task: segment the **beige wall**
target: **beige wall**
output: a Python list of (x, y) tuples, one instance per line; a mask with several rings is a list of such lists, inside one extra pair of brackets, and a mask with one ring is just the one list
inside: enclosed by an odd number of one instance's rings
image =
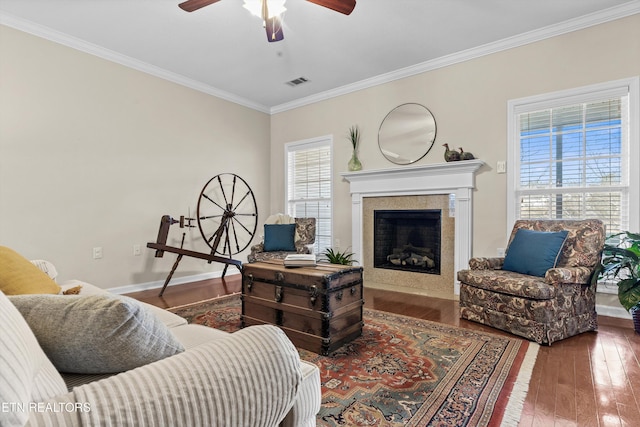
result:
[(271, 210), (280, 210), (284, 204), (283, 179), (283, 147), (284, 143), (330, 134), (334, 134), (334, 233), (344, 247), (351, 245), (351, 202), (348, 183), (342, 180), (339, 173), (346, 171), (351, 145), (345, 138), (349, 125), (358, 124), (362, 132), (360, 155), (364, 170), (395, 167), (381, 155), (377, 145), (377, 133), (380, 123), (388, 112), (399, 104), (414, 102), (422, 104), (431, 110), (437, 121), (437, 138), (433, 149), (417, 165), (443, 162), (443, 142), (472, 152), (486, 163), (477, 176), (474, 204), (473, 256), (495, 255), (497, 248), (506, 246), (506, 175), (495, 173), (496, 162), (507, 159), (507, 100), (640, 75), (640, 14), (630, 17), (486, 56), (273, 115), (271, 122), (271, 161), (272, 165)]
[[(0, 26), (0, 232), (0, 245), (11, 247), (28, 257), (51, 259), (57, 266), (62, 279), (79, 278), (105, 288), (163, 280), (175, 259), (171, 254), (155, 260), (152, 250), (145, 248), (146, 242), (155, 241), (161, 216), (167, 214), (177, 217), (195, 212), (198, 196), (205, 183), (214, 175), (225, 172), (237, 173), (249, 183), (257, 198), (261, 215), (269, 210), (269, 164), (263, 160), (269, 156), (269, 115), (201, 93), (7, 27)], [(185, 258), (175, 276), (200, 274), (222, 269), (221, 265)], [(208, 252), (196, 228), (188, 231), (186, 248)], [(170, 244), (179, 245), (182, 230), (173, 225)], [(103, 246), (104, 258), (92, 260), (93, 246)], [(133, 244), (142, 244), (142, 256), (133, 256)]]
[[(0, 25), (0, 245), (10, 246), (28, 257), (52, 259), (60, 269), (61, 279), (79, 278), (106, 288), (163, 280), (174, 261), (172, 254), (159, 261), (144, 244), (155, 239), (162, 214), (177, 216), (195, 211), (198, 195), (205, 182), (216, 173), (233, 172), (247, 180), (256, 194), (261, 221), (270, 213), (284, 209), (283, 143), (334, 134), (335, 180), (334, 234), (346, 249), (351, 243), (350, 217), (351, 208), (348, 184), (339, 178), (350, 157), (350, 144), (345, 138), (349, 125), (358, 124), (363, 132), (360, 157), (366, 170), (395, 166), (384, 159), (377, 148), (377, 130), (386, 113), (399, 104), (417, 101), (430, 109), (436, 117), (438, 132), (435, 147), (419, 164), (442, 162), (442, 142), (468, 149), (488, 164), (478, 175), (474, 217), (474, 255), (487, 255), (504, 245), (506, 225), (506, 176), (495, 174), (495, 162), (506, 159), (506, 103), (510, 99), (622, 78), (640, 74), (640, 14), (627, 18), (407, 78), (274, 115), (273, 117)], [(223, 266), (185, 258), (175, 276), (195, 275), (219, 270)], [(196, 230), (189, 230), (186, 247), (207, 251)], [(92, 260), (92, 247), (103, 246), (104, 259)], [(178, 245), (182, 231), (172, 227), (172, 244)], [(132, 256), (133, 244), (143, 245), (142, 256)]]

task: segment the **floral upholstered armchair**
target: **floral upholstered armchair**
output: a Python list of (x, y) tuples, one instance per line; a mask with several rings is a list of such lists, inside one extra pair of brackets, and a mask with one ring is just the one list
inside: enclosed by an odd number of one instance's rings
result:
[(313, 244), (315, 243), (316, 223), (316, 218), (294, 218), (288, 215), (280, 214), (276, 214), (269, 217), (265, 222), (265, 231), (262, 242), (251, 247), (251, 251), (247, 258), (249, 262), (263, 261), (275, 259), (283, 259), (288, 255), (293, 253), (304, 254), (308, 254), (313, 253)]
[(468, 269), (457, 272), (460, 283), (460, 317), (510, 332), (541, 344), (547, 344), (585, 332), (597, 330), (597, 314), (595, 309), (596, 285), (591, 279), (600, 260), (605, 238), (605, 229), (601, 220), (517, 220), (509, 239), (509, 245), (505, 257), (495, 258), (471, 258)]

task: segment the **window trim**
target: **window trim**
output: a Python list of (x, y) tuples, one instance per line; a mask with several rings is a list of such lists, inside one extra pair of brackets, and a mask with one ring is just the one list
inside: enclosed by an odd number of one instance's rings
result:
[(626, 147), (629, 159), (628, 168), (629, 202), (629, 229), (636, 232), (640, 232), (640, 165), (640, 76), (629, 78), (538, 95), (511, 100), (507, 104), (507, 196), (507, 228), (506, 233), (508, 237), (517, 218), (518, 208), (515, 196), (519, 178), (520, 148), (519, 143), (518, 115), (524, 112), (598, 100), (604, 97), (628, 94), (629, 116), (629, 143)]
[(284, 163), (283, 202), (283, 212), (288, 214), (288, 202), (289, 204), (288, 193), (289, 171), (288, 156), (291, 151), (302, 149), (310, 149), (327, 146), (329, 147), (330, 165), (331, 193), (329, 199), (331, 204), (330, 233), (330, 242), (333, 243), (334, 239), (334, 215), (335, 211), (334, 198), (334, 169), (333, 146), (333, 135), (330, 134), (302, 140), (290, 142), (284, 144)]

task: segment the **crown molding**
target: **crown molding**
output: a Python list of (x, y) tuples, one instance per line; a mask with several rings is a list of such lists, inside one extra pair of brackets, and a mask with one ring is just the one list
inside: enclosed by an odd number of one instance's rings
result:
[(269, 114), (270, 110), (268, 107), (186, 77), (118, 53), (69, 35), (15, 16), (0, 11), (0, 24), (31, 34), (98, 57), (183, 86), (259, 111)]
[(266, 106), (186, 77), (101, 47), (49, 28), (11, 15), (0, 11), (0, 24), (8, 26), (98, 57), (172, 82), (267, 114), (275, 114), (394, 81), (488, 55), (575, 31), (640, 13), (640, 0), (634, 0), (618, 6), (508, 38), (459, 52), (376, 76), (320, 93), (271, 107)]
[(269, 113), (274, 114), (297, 108), (332, 98), (394, 81), (481, 57), (579, 30), (640, 13), (640, 0), (635, 0), (624, 4), (597, 12), (508, 38), (445, 56), (363, 80), (331, 90), (272, 107)]

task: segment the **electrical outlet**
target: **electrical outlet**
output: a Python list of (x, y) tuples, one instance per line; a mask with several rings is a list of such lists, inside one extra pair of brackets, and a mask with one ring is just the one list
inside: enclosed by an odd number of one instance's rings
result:
[(497, 256), (500, 257), (504, 257), (505, 255), (505, 248), (497, 248)]
[(141, 254), (141, 248), (140, 244), (134, 244), (133, 247), (133, 255), (136, 256), (140, 256)]
[(339, 238), (335, 238), (334, 240), (334, 244), (335, 248), (338, 248), (339, 249), (341, 245), (341, 242)]
[(103, 256), (103, 248), (101, 247), (94, 247), (93, 250), (93, 259), (101, 259)]

